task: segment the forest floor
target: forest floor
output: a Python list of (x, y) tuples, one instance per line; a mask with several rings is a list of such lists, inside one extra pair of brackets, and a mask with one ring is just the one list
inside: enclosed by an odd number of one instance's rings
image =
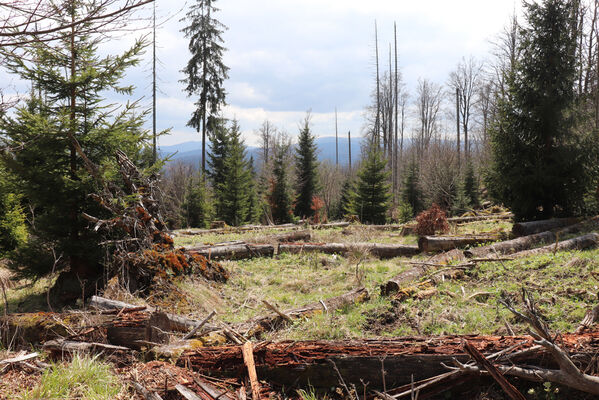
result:
[[(110, 293), (112, 298), (131, 303), (157, 306), (162, 310), (200, 321), (214, 309), (219, 320), (233, 325), (270, 312), (263, 299), (281, 310), (292, 309), (340, 295), (363, 286), (369, 293), (369, 300), (294, 320), (283, 329), (265, 333), (261, 339), (268, 341), (297, 340), (338, 340), (411, 336), (464, 335), (524, 335), (528, 327), (521, 322), (500, 303), (500, 298), (511, 298), (517, 305), (522, 288), (528, 289), (537, 301), (540, 313), (552, 332), (574, 332), (588, 310), (599, 304), (599, 249), (549, 253), (510, 260), (480, 262), (456, 278), (431, 281), (427, 270), (412, 286), (425, 290), (405, 295), (383, 295), (380, 288), (392, 277), (414, 266), (413, 262), (426, 262), (432, 254), (426, 254), (382, 260), (371, 256), (364, 251), (355, 250), (344, 256), (318, 253), (283, 254), (236, 261), (221, 261), (232, 277), (225, 283), (217, 283), (193, 276), (182, 277), (175, 281), (176, 290), (153, 298), (136, 298), (123, 292)], [(399, 231), (370, 230), (366, 227), (352, 226), (348, 228), (312, 230), (311, 243), (386, 243), (415, 245), (418, 238), (413, 235), (402, 236)], [(9, 312), (48, 311), (46, 292), (53, 279), (12, 282), (6, 294)], [(0, 399), (34, 398), (31, 390), (41, 384), (42, 375), (7, 370), (0, 377)], [(281, 234), (286, 230), (175, 236), (175, 246), (181, 246), (236, 241), (251, 243), (269, 233)], [(510, 232), (511, 222), (504, 220), (454, 224), (449, 234), (458, 235)], [(580, 398), (562, 387), (525, 385), (526, 397), (531, 399)], [(464, 398), (497, 399), (506, 398), (497, 385), (490, 380), (484, 382), (474, 396)], [(125, 370), (113, 369), (118, 376), (143, 375), (153, 368), (159, 370), (165, 366), (139, 363)], [(120, 388), (104, 398), (130, 398), (122, 381)], [(314, 398), (314, 393), (298, 392), (299, 398)], [(179, 398), (165, 392), (164, 398)], [(0, 313), (4, 313), (4, 306), (0, 304)]]

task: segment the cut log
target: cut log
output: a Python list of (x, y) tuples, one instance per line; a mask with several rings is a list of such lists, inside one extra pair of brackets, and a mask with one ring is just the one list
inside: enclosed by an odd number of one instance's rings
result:
[(594, 248), (599, 245), (599, 234), (595, 233), (590, 233), (585, 235), (545, 246), (539, 248), (522, 251), (511, 255), (512, 258), (518, 258), (527, 257), (540, 254), (549, 253), (556, 251), (579, 250)]
[(500, 240), (505, 238), (505, 235), (499, 234), (490, 234), (486, 235), (455, 236), (423, 236), (418, 239), (418, 246), (421, 252), (434, 252), (445, 251), (465, 247), (469, 245), (473, 245)]
[[(453, 357), (462, 362), (468, 361), (468, 357), (463, 351), (463, 343), (466, 338), (477, 350), (486, 355), (511, 348), (516, 353), (508, 355), (511, 361), (542, 367), (553, 362), (545, 351), (535, 346), (532, 338), (528, 336), (486, 336), (468, 335), (462, 336), (428, 337), (409, 337), (384, 340), (376, 339), (369, 340), (341, 341), (266, 342), (256, 345), (253, 350), (257, 372), (262, 380), (288, 388), (307, 388), (310, 384), (317, 390), (325, 390), (338, 386), (339, 377), (334, 368), (336, 367), (348, 385), (355, 384), (358, 388), (362, 382), (369, 382), (368, 390), (383, 389), (381, 374), (381, 357), (384, 357), (386, 387), (395, 387), (436, 376), (447, 372), (440, 362), (451, 364)], [(221, 346), (200, 348), (183, 352), (176, 364), (183, 366), (188, 366), (203, 373), (219, 376), (239, 376), (244, 373), (243, 355), (239, 346)], [(587, 365), (599, 349), (599, 332), (579, 334), (563, 334), (564, 347), (580, 365)]]
[(286, 233), (279, 234), (266, 236), (254, 239), (252, 240), (256, 243), (274, 243), (291, 242), (306, 241), (306, 242), (311, 240), (311, 232), (308, 230), (302, 230), (300, 231), (294, 231)]
[(532, 235), (533, 234), (552, 230), (561, 228), (575, 224), (579, 222), (581, 218), (554, 218), (552, 219), (535, 221), (525, 222), (518, 222), (513, 225), (512, 232), (516, 237)]
[(255, 367), (255, 362), (253, 354), (253, 347), (251, 342), (247, 341), (242, 347), (242, 353), (245, 366), (246, 365), (251, 386), (252, 392), (252, 400), (260, 400), (260, 384), (259, 384)]
[(350, 226), (350, 222), (331, 222), (333, 223), (328, 223), (312, 225), (312, 229), (323, 229), (338, 228), (342, 228)]
[(189, 250), (189, 254), (196, 254), (201, 255), (209, 259), (224, 260), (222, 259), (233, 260), (246, 259), (256, 257), (266, 256), (267, 257), (272, 257), (274, 253), (274, 246), (266, 244), (235, 244), (237, 245), (218, 246), (214, 246), (206, 248), (201, 248), (197, 250)]
[(176, 384), (175, 389), (187, 400), (201, 400), (203, 399), (190, 389), (180, 384)]
[(133, 386), (137, 393), (138, 393), (146, 400), (164, 400), (157, 393), (151, 392), (144, 387), (136, 381), (132, 381), (131, 384)]
[(463, 223), (480, 221), (493, 220), (505, 220), (513, 218), (513, 214), (509, 213), (503, 214), (492, 214), (476, 216), (457, 217), (453, 217), (446, 219), (451, 223)]
[(130, 304), (116, 300), (109, 299), (102, 297), (93, 295), (91, 298), (87, 306), (94, 308), (98, 310), (118, 310), (118, 311), (122, 310), (135, 309), (139, 311), (139, 306)]
[(316, 244), (310, 243), (308, 244), (281, 244), (278, 248), (278, 253), (289, 253), (296, 254), (306, 252), (319, 252), (327, 254), (335, 254), (346, 255), (354, 251), (367, 252), (378, 258), (410, 257), (419, 253), (419, 246), (389, 244), (367, 243), (326, 243)]

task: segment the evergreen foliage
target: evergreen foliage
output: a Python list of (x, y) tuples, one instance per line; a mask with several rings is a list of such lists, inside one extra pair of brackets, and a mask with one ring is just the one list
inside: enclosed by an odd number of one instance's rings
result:
[(226, 120), (219, 118), (215, 123), (210, 135), (210, 151), (208, 155), (208, 170), (207, 174), (210, 179), (214, 192), (216, 217), (222, 217), (224, 213), (225, 196), (224, 191), (227, 173), (227, 159), (230, 153), (230, 133), (226, 126)]
[(201, 228), (207, 228), (212, 216), (212, 210), (208, 188), (205, 180), (200, 171), (189, 179), (188, 185), (186, 191), (184, 201), (181, 207), (186, 226), (188, 227)]
[(316, 146), (314, 137), (310, 130), (310, 118), (309, 113), (304, 120), (303, 126), (299, 134), (296, 158), (297, 180), (297, 196), (295, 206), (295, 216), (310, 218), (315, 213), (311, 207), (313, 198), (316, 194), (318, 187)]
[(418, 165), (413, 159), (406, 168), (402, 186), (401, 197), (402, 202), (410, 206), (412, 210), (412, 217), (423, 209), (422, 198), (422, 193), (419, 184), (419, 176)]
[(0, 164), (0, 257), (6, 256), (10, 252), (16, 249), (20, 246), (24, 244), (27, 239), (27, 229), (25, 223), (25, 214), (20, 202), (20, 197), (13, 189), (14, 185), (10, 181), (9, 177)]
[[(66, 37), (62, 40), (41, 45), (23, 58), (8, 56), (7, 68), (21, 79), (32, 81), (32, 97), (27, 104), (16, 109), (15, 114), (3, 116), (0, 121), (0, 135), (5, 137), (13, 153), (4, 159), (5, 166), (18, 184), (18, 189), (33, 211), (31, 229), (34, 240), (30, 241), (31, 247), (46, 254), (34, 254), (29, 250), (25, 262), (30, 262), (22, 272), (29, 275), (43, 274), (52, 271), (53, 263), (46, 262), (51, 249), (62, 261), (57, 269), (69, 265), (71, 276), (77, 275), (82, 279), (100, 275), (101, 248), (98, 244), (101, 239), (81, 216), (83, 212), (100, 216), (106, 215), (101, 207), (87, 195), (98, 190), (98, 182), (88, 173), (77, 149), (78, 145), (91, 161), (99, 166), (104, 178), (118, 181), (114, 158), (115, 150), (122, 149), (137, 163), (141, 148), (149, 137), (142, 129), (144, 113), (136, 113), (135, 106), (128, 104), (116, 112), (113, 105), (104, 104), (102, 96), (111, 91), (126, 94), (132, 94), (132, 87), (119, 84), (127, 68), (136, 64), (144, 46), (140, 40), (120, 56), (98, 56), (98, 38), (89, 36)], [(55, 17), (67, 23), (84, 15), (86, 4), (74, 0), (67, 8), (57, 10)]]
[(509, 91), (506, 96), (498, 100), (498, 119), (491, 131), (493, 162), (489, 175), (488, 186), (493, 197), (513, 210), (516, 220), (549, 218), (556, 214), (573, 214), (579, 212), (584, 190), (587, 185), (588, 177), (585, 161), (588, 156), (581, 136), (576, 134), (574, 112), (576, 65), (576, 38), (573, 19), (575, 3), (564, 0), (545, 0), (539, 3), (525, 3), (527, 26), (521, 29), (520, 57), (513, 71), (507, 78)]
[(290, 147), (286, 144), (280, 144), (275, 149), (273, 164), (273, 178), (271, 184), (271, 189), (268, 198), (272, 214), (273, 222), (276, 224), (288, 223), (292, 221), (292, 201), (290, 191), (287, 180), (286, 165), (286, 157)]
[(228, 146), (228, 152), (225, 163), (224, 181), (219, 189), (222, 197), (222, 214), (218, 214), (227, 224), (237, 226), (247, 221), (249, 207), (251, 182), (251, 177), (246, 159), (246, 152), (237, 121), (233, 121), (232, 125), (229, 131)]
[(352, 213), (358, 216), (363, 223), (382, 224), (386, 223), (386, 215), (389, 207), (390, 193), (390, 186), (388, 182), (390, 173), (386, 169), (386, 161), (383, 157), (381, 151), (373, 146), (371, 146), (358, 172), (358, 177), (352, 198), (351, 207)]
[(205, 148), (207, 128), (212, 126), (212, 120), (225, 103), (226, 94), (224, 88), (224, 80), (228, 78), (228, 67), (223, 64), (223, 55), (224, 51), (222, 35), (227, 27), (213, 17), (218, 10), (213, 4), (218, 0), (196, 0), (182, 21), (186, 20), (189, 24), (182, 31), (189, 40), (188, 49), (192, 55), (183, 71), (185, 78), (182, 82), (186, 84), (185, 90), (189, 96), (194, 95), (199, 95), (199, 99), (195, 102), (196, 107), (187, 125), (198, 130), (202, 129), (202, 169), (204, 172)]
[(259, 221), (261, 212), (261, 205), (260, 203), (256, 185), (256, 174), (254, 164), (254, 159), (251, 155), (248, 165), (249, 176), (248, 195), (248, 199), (247, 222), (252, 223)]
[(341, 190), (338, 207), (337, 218), (342, 219), (345, 215), (353, 213), (351, 207), (352, 201), (353, 185), (353, 181), (351, 177), (349, 177), (344, 180)]

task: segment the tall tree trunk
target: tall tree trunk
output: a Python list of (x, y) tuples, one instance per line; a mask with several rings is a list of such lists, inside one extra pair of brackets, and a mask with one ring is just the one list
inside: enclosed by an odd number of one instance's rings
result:
[(337, 109), (335, 106), (335, 140), (336, 160), (336, 167), (338, 167), (338, 124), (337, 113)]
[(399, 98), (398, 75), (398, 67), (397, 44), (397, 33), (396, 24), (394, 21), (394, 59), (395, 63), (394, 80), (394, 86), (393, 91), (394, 97), (394, 152), (393, 173), (394, 195), (394, 202), (397, 203), (397, 196), (399, 187), (398, 180), (398, 176), (399, 170), (398, 166), (399, 162), (398, 153), (398, 106)]
[(456, 88), (456, 122), (457, 144), (457, 152), (458, 164), (458, 168), (459, 170), (461, 160), (461, 156), (460, 151), (461, 153), (460, 134), (460, 99), (459, 88)]
[(153, 143), (152, 152), (152, 160), (155, 164), (157, 160), (157, 147), (156, 124), (156, 11), (156, 2), (153, 2), (153, 42), (152, 75), (153, 79), (152, 84), (152, 140), (153, 138), (152, 145)]
[(351, 175), (352, 164), (351, 151), (351, 131), (348, 131), (348, 136), (349, 158), (349, 171)]
[(374, 134), (375, 138), (375, 142), (377, 146), (380, 146), (380, 94), (379, 65), (378, 42), (378, 36), (377, 23), (375, 19), (375, 51), (376, 73), (376, 107), (375, 130)]

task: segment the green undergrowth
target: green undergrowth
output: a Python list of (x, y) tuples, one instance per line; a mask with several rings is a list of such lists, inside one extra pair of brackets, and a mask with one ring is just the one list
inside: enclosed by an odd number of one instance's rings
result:
[(92, 357), (75, 355), (71, 362), (55, 364), (44, 372), (38, 385), (32, 390), (20, 397), (24, 400), (43, 399), (73, 399), (106, 400), (114, 399), (123, 389), (123, 385), (119, 379), (113, 372), (110, 365)]

